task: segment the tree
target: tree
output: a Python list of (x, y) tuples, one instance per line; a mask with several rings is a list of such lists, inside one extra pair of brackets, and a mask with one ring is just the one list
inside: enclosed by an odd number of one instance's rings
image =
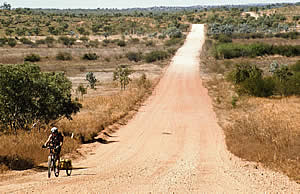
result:
[(124, 90), (131, 80), (129, 77), (129, 76), (132, 72), (129, 69), (127, 65), (120, 65), (115, 69), (114, 74), (113, 80), (115, 81), (119, 81), (121, 86), (121, 91), (122, 89)]
[(9, 10), (11, 10), (11, 4), (9, 4), (5, 2), (4, 1), (3, 5), (0, 6), (0, 9)]
[(32, 124), (38, 121), (44, 124), (48, 124), (52, 121), (62, 118), (72, 119), (72, 114), (78, 113), (82, 105), (71, 99), (71, 91), (72, 83), (67, 79), (63, 73), (42, 73), (38, 65), (25, 63), (21, 65), (0, 65), (0, 126), (16, 130), (19, 129), (29, 129)]
[(94, 74), (92, 73), (94, 72), (88, 72), (86, 75), (86, 79), (89, 83), (89, 84), (92, 89), (95, 89), (95, 87), (97, 80)]
[(83, 97), (86, 93), (87, 95), (87, 88), (84, 87), (83, 84), (81, 84), (77, 87), (76, 92), (76, 93), (81, 95), (82, 101), (83, 99)]

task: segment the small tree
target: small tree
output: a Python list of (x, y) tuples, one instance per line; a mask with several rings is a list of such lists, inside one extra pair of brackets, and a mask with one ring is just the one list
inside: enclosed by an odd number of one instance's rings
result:
[(84, 87), (83, 84), (81, 84), (77, 87), (76, 92), (77, 95), (80, 94), (83, 101), (83, 97), (86, 93), (87, 95), (87, 88)]
[(95, 87), (97, 80), (94, 74), (92, 73), (94, 72), (88, 72), (86, 75), (86, 80), (88, 81), (91, 88), (91, 89), (95, 89)]
[(121, 86), (121, 91), (122, 89), (124, 90), (131, 80), (129, 77), (129, 76), (132, 72), (130, 70), (127, 65), (120, 65), (115, 69), (114, 74), (113, 80), (115, 81), (119, 81)]

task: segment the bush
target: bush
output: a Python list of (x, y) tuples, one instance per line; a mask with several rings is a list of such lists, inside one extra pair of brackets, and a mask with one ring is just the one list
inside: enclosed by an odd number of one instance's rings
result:
[(117, 40), (117, 45), (121, 47), (125, 47), (126, 46), (126, 42), (123, 40), (119, 40), (118, 42)]
[(15, 39), (11, 38), (9, 38), (8, 41), (8, 45), (11, 47), (15, 47), (17, 45), (17, 41)]
[(296, 56), (300, 56), (300, 45), (294, 45), (296, 46), (288, 45), (271, 45), (262, 43), (244, 44), (227, 43), (224, 43), (220, 44), (216, 44), (214, 52), (215, 58), (220, 59), (224, 58), (226, 59), (230, 59), (240, 57), (253, 57), (267, 55), (272, 55), (276, 54), (289, 57)]
[(4, 37), (5, 38), (0, 38), (0, 46), (1, 46), (5, 45), (8, 41), (8, 39)]
[(286, 86), (286, 91), (285, 95), (287, 96), (292, 95), (300, 95), (300, 72), (297, 72), (293, 74), (288, 80)]
[(167, 52), (163, 51), (153, 51), (151, 52), (147, 54), (146, 53), (145, 59), (147, 63), (155, 62), (156, 61), (165, 59), (169, 57), (169, 54)]
[(128, 52), (126, 55), (127, 58), (131, 61), (137, 62), (142, 60), (142, 56), (143, 57), (141, 52)]
[(147, 47), (150, 46), (155, 46), (155, 42), (151, 40), (147, 41), (146, 40), (145, 44)]
[(56, 59), (59, 60), (67, 61), (68, 60), (72, 60), (72, 57), (70, 53), (66, 52), (60, 52), (56, 55)]
[(228, 35), (224, 34), (217, 34), (219, 35), (214, 35), (214, 39), (218, 40), (220, 43), (231, 43), (232, 42), (232, 38)]
[(88, 46), (94, 48), (98, 48), (99, 44), (100, 44), (98, 40), (97, 39), (95, 40), (90, 40)]
[(167, 48), (167, 52), (172, 55), (174, 55), (176, 53), (177, 49), (173, 48), (169, 48), (168, 50)]
[(76, 39), (74, 38), (70, 38), (65, 36), (61, 36), (60, 38), (59, 36), (59, 41), (65, 45), (69, 47), (75, 44)]
[(173, 39), (166, 40), (164, 44), (166, 46), (171, 46), (179, 44), (182, 44), (183, 43), (183, 39), (181, 38), (171, 38)]
[(288, 77), (289, 78), (285, 80), (281, 80), (276, 77), (276, 78), (274, 77), (276, 85), (275, 90), (276, 88), (276, 93), (283, 96), (300, 95), (300, 74), (299, 72), (295, 72), (294, 74)]
[(35, 43), (39, 45), (40, 44), (46, 44), (46, 43), (45, 39), (38, 39), (40, 40), (36, 40)]
[(267, 97), (272, 96), (275, 88), (275, 83), (272, 77), (265, 78), (259, 77), (252, 77), (248, 79), (247, 79), (240, 84), (240, 87), (239, 92), (242, 93), (246, 93), (246, 94), (258, 97)]
[(291, 70), (295, 72), (300, 72), (300, 61), (297, 61), (296, 64), (295, 64), (291, 66)]
[(40, 60), (40, 56), (37, 54), (30, 54), (32, 55), (27, 55), (24, 59), (24, 61), (35, 62), (41, 61)]
[(20, 39), (20, 43), (21, 42), (24, 44), (31, 45), (34, 43), (32, 41), (24, 37)]
[(141, 41), (137, 38), (134, 38), (130, 39), (130, 42), (134, 44), (136, 44), (140, 42)]
[(86, 60), (97, 60), (99, 56), (95, 53), (87, 53), (83, 55), (83, 59)]
[(81, 37), (80, 36), (80, 40), (83, 42), (88, 42), (89, 40), (89, 38), (85, 36)]
[(45, 43), (49, 46), (47, 47), (52, 47), (55, 41), (56, 40), (52, 37), (49, 37), (49, 36), (45, 38)]

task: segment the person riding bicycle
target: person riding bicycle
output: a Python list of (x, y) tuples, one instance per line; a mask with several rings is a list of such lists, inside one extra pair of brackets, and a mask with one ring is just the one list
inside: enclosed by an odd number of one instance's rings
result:
[(50, 146), (54, 147), (55, 150), (57, 154), (57, 160), (60, 161), (60, 156), (61, 148), (63, 144), (63, 137), (61, 133), (62, 132), (58, 132), (58, 128), (54, 127), (51, 129), (51, 133), (48, 139), (42, 147), (44, 148), (50, 145)]

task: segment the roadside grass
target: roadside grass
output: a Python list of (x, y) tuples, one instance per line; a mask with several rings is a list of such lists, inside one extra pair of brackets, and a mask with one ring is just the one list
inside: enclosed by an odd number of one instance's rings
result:
[[(147, 80), (137, 79), (132, 82), (126, 91), (120, 91), (116, 94), (112, 95), (104, 96), (87, 97), (82, 101), (83, 107), (82, 111), (73, 117), (73, 121), (65, 120), (61, 120), (57, 125), (64, 135), (64, 145), (62, 151), (62, 157), (66, 154), (73, 153), (79, 147), (81, 143), (85, 143), (92, 142), (94, 138), (106, 127), (115, 123), (126, 116), (131, 116), (130, 111), (136, 111), (141, 102), (149, 95), (150, 95), (154, 85), (151, 81)], [(47, 161), (48, 151), (40, 148), (47, 139), (49, 135), (49, 130), (46, 129), (39, 132), (34, 130), (29, 133), (24, 131), (20, 130), (17, 135), (11, 134), (0, 134), (0, 172), (8, 170), (20, 170), (29, 169), (38, 165), (43, 162)], [(73, 133), (74, 138), (71, 137)]]
[(117, 94), (109, 96), (99, 96), (89, 97), (85, 98), (82, 102), (83, 108), (81, 112), (74, 116), (73, 121), (63, 120), (58, 123), (59, 128), (63, 129), (63, 132), (69, 136), (73, 134), (76, 138), (81, 140), (82, 143), (90, 142), (91, 141), (105, 128), (123, 118), (138, 107), (145, 97), (151, 93), (151, 89), (153, 84), (148, 80), (144, 82), (140, 80), (134, 80), (127, 90), (118, 92)]
[(246, 96), (239, 96), (235, 91), (235, 86), (226, 80), (227, 73), (232, 70), (235, 64), (239, 64), (247, 62), (251, 64), (257, 64), (258, 67), (263, 69), (265, 73), (269, 73), (269, 66), (274, 60), (281, 64), (295, 64), (300, 58), (296, 57), (271, 56), (251, 58), (243, 58), (220, 60), (215, 60), (210, 53), (209, 48), (209, 41), (204, 47), (201, 57), (200, 69), (203, 82), (209, 93), (213, 101), (214, 110), (217, 114), (219, 125), (223, 128), (225, 135), (228, 150), (237, 156), (246, 160), (260, 163), (266, 167), (277, 171), (281, 171), (296, 181), (300, 183), (300, 177), (299, 173), (300, 169), (300, 125), (299, 121), (300, 115), (300, 97), (281, 97), (275, 96), (268, 98), (257, 98)]
[(245, 102), (246, 106), (253, 107), (253, 111), (242, 112), (242, 114), (232, 114), (232, 124), (227, 125), (224, 129), (226, 137), (226, 142), (229, 150), (237, 156), (250, 161), (258, 162), (274, 170), (278, 170), (283, 172), (296, 181), (300, 181), (300, 177), (299, 173), (300, 167), (300, 125), (298, 121), (300, 117), (300, 97), (291, 97), (273, 100), (275, 99), (266, 99), (252, 98)]
[[(38, 165), (42, 162), (47, 161), (48, 155), (48, 150), (40, 148), (45, 142), (49, 135), (48, 129), (47, 131), (42, 130), (41, 132), (35, 131), (30, 132), (32, 133), (22, 131), (18, 132), (18, 135), (10, 134), (2, 134), (0, 137), (0, 171), (3, 171), (11, 169), (14, 170), (22, 170), (31, 168)], [(80, 146), (79, 145), (78, 141), (69, 137), (65, 137), (64, 142), (65, 142), (64, 146), (62, 150), (62, 154), (66, 154), (76, 149)]]

